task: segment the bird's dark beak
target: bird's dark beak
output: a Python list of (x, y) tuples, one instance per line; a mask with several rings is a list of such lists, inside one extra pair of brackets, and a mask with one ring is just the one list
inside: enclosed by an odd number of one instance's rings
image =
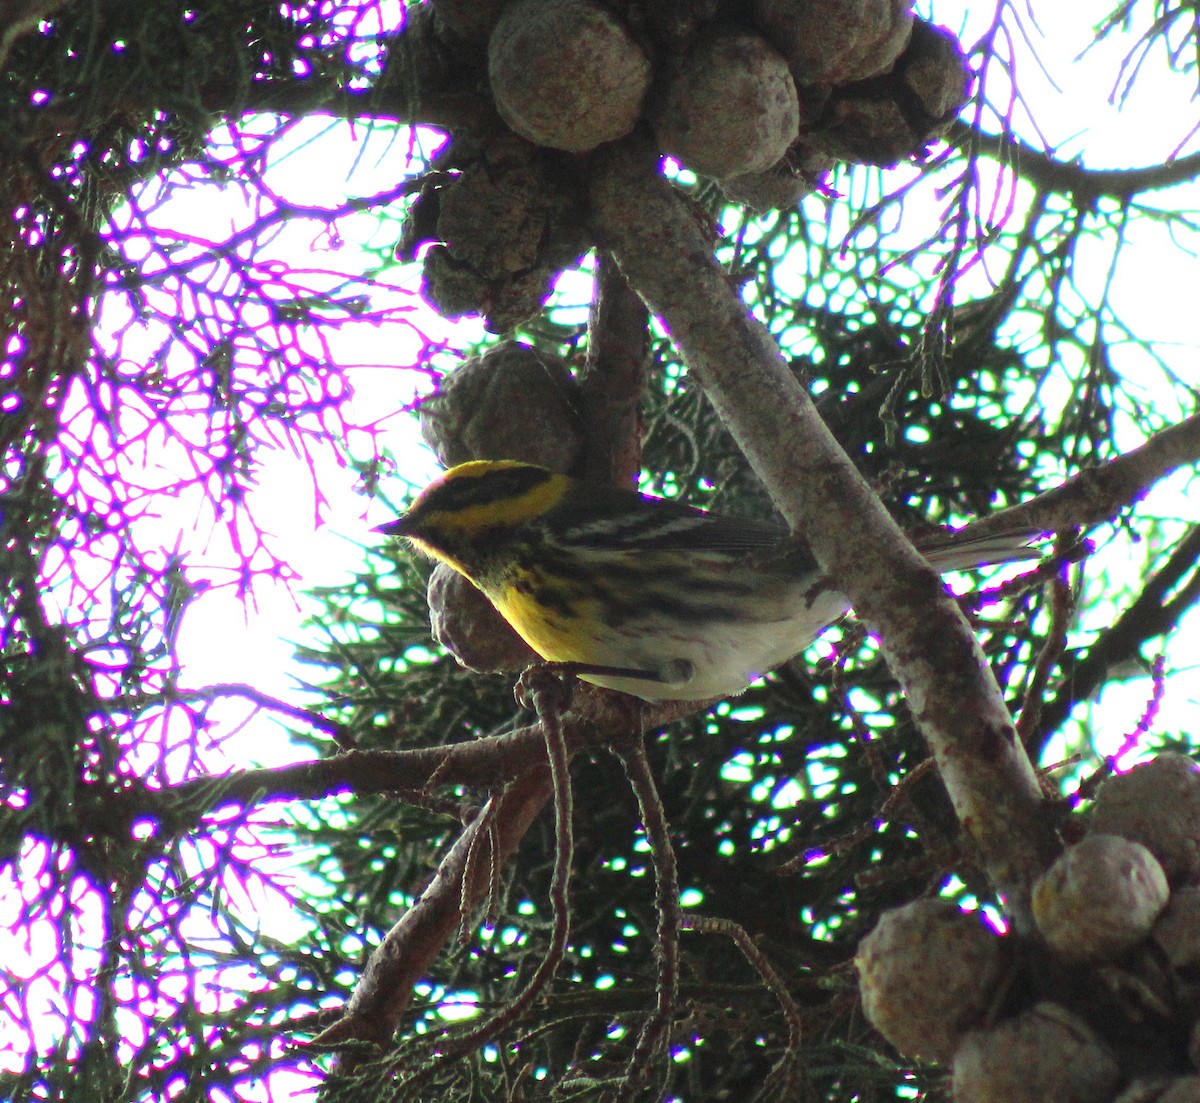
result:
[(403, 516), (384, 525), (375, 527), (372, 531), (386, 535), (393, 536), (404, 536), (409, 535), (410, 529), (408, 516)]

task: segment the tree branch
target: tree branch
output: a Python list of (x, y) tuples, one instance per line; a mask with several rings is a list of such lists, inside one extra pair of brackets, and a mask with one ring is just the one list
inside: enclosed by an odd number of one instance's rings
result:
[(372, 953), (340, 1018), (314, 1039), (314, 1043), (335, 1045), (353, 1041), (372, 1042), (381, 1046), (389, 1043), (407, 1006), (414, 987), (463, 921), (465, 912), (480, 902), (491, 884), (490, 870), (508, 860), (550, 797), (553, 788), (548, 765), (533, 768), (511, 783), (500, 795), (489, 800), (444, 857), (430, 883)]
[(320, 74), (300, 80), (286, 79), (256, 81), (248, 88), (220, 71), (204, 84), (201, 95), (206, 109), (231, 117), (254, 111), (299, 116), (322, 112), (344, 119), (378, 119), (413, 125), (427, 125), (455, 131), (502, 128), (486, 85), (486, 55), (474, 53), (460, 45), (450, 49), (437, 32), (433, 4), (410, 5), (402, 31), (386, 39), (387, 59), (379, 79), (361, 91), (354, 86), (364, 78), (362, 66), (327, 64)]
[(591, 481), (622, 486), (635, 486), (641, 459), (641, 408), (649, 349), (649, 315), (640, 298), (631, 290), (616, 264), (602, 253), (598, 254), (595, 288), (588, 324), (588, 350), (585, 366), (579, 378), (584, 408), (585, 440), (584, 475)]
[(1057, 487), (1023, 503), (996, 512), (966, 527), (965, 533), (978, 537), (1009, 531), (1027, 531), (1056, 532), (1075, 527), (1086, 527), (1111, 519), (1146, 493), (1157, 481), (1178, 468), (1200, 461), (1200, 414), (1196, 414), (1158, 433), (1143, 445), (1102, 465), (1080, 472)]
[(711, 242), (687, 201), (658, 174), (653, 154), (623, 142), (596, 155), (591, 162), (592, 220), (597, 239), (617, 260), (630, 283), (666, 325), (682, 355), (791, 526), (809, 542), (823, 570), (882, 639), (885, 656), (908, 697), (913, 716), (931, 746), (962, 825), (976, 843), (995, 887), (1009, 899), (1016, 923), (1026, 924), (1029, 885), (1056, 849), (1053, 835), (1042, 814), (1043, 798), (1004, 701), (966, 619), (930, 567), (913, 548), (829, 432), (766, 329), (756, 321), (713, 256)]
[[(361, 796), (444, 785), (488, 790), (547, 762), (545, 734), (539, 722), (500, 735), (455, 744), (398, 751), (351, 751), (325, 759), (282, 767), (246, 770), (223, 777), (199, 777), (157, 790), (144, 788), (122, 792), (128, 822), (156, 820), (171, 832), (190, 831), (205, 814), (220, 808), (296, 800), (316, 800), (347, 791)], [(628, 732), (630, 725), (630, 697), (577, 682), (569, 711), (562, 718), (563, 734), (571, 755), (585, 746), (604, 746), (611, 737)], [(663, 702), (652, 706), (639, 704), (638, 720), (647, 729), (667, 724), (696, 710), (698, 702)]]
[(955, 122), (945, 139), (952, 144), (968, 148), (972, 153), (982, 153), (1012, 168), (1023, 179), (1043, 191), (1072, 195), (1077, 205), (1084, 208), (1101, 196), (1126, 201), (1143, 192), (1189, 182), (1200, 176), (1200, 153), (1154, 165), (1137, 168), (1101, 170), (1084, 167), (1079, 161), (1059, 161), (1051, 153), (1029, 145), (1009, 134), (995, 135), (982, 132), (964, 122)]
[[(495, 872), (511, 855), (553, 792), (546, 731), (541, 722), (502, 735), (448, 746), (399, 751), (352, 751), (329, 759), (287, 767), (245, 771), (226, 778), (198, 778), (158, 791), (142, 790), (125, 795), (124, 825), (156, 819), (169, 831), (189, 831), (207, 812), (232, 805), (243, 806), (277, 800), (314, 799), (348, 791), (363, 795), (438, 785), (456, 785), (493, 790), (505, 783), (504, 791), (487, 802), (446, 854), (429, 884), (372, 955), (341, 1017), (316, 1039), (322, 1044), (339, 1045), (353, 1040), (386, 1044), (397, 1027), (417, 982), (472, 908), (489, 892)], [(570, 707), (560, 720), (566, 759), (585, 746), (600, 746), (668, 723), (697, 709), (698, 702), (667, 702), (651, 706), (617, 693), (575, 682)]]

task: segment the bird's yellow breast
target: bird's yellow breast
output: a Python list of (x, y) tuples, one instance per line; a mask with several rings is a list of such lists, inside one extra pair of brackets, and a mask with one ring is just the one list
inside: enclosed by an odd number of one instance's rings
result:
[(487, 594), (502, 615), (524, 640), (543, 658), (551, 662), (579, 662), (588, 660), (588, 640), (580, 636), (580, 628), (596, 619), (580, 609), (583, 619), (550, 607), (526, 586), (519, 586), (506, 582)]

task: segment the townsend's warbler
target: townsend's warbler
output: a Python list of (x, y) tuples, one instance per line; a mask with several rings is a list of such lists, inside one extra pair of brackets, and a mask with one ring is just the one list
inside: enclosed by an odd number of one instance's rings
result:
[[(814, 559), (806, 547), (789, 541), (787, 530), (771, 523), (717, 515), (631, 491), (590, 484), (532, 465), (511, 461), (472, 461), (450, 469), (419, 494), (406, 514), (378, 531), (405, 537), (421, 551), (450, 565), (474, 583), (532, 648), (548, 661), (570, 664), (582, 679), (651, 700), (708, 698), (741, 693), (749, 683), (799, 653), (828, 625), (849, 610), (845, 597), (823, 585)], [(951, 545), (944, 540), (921, 549), (932, 564), (945, 572), (1031, 556), (1025, 533)]]

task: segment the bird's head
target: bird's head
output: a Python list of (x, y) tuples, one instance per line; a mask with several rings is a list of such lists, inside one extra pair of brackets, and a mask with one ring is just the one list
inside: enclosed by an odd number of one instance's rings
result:
[(539, 466), (515, 461), (470, 461), (450, 469), (423, 490), (402, 517), (375, 530), (385, 534), (404, 537), (425, 554), (446, 562), (467, 576), (477, 579), (490, 554), (559, 502), (571, 485), (570, 478)]

